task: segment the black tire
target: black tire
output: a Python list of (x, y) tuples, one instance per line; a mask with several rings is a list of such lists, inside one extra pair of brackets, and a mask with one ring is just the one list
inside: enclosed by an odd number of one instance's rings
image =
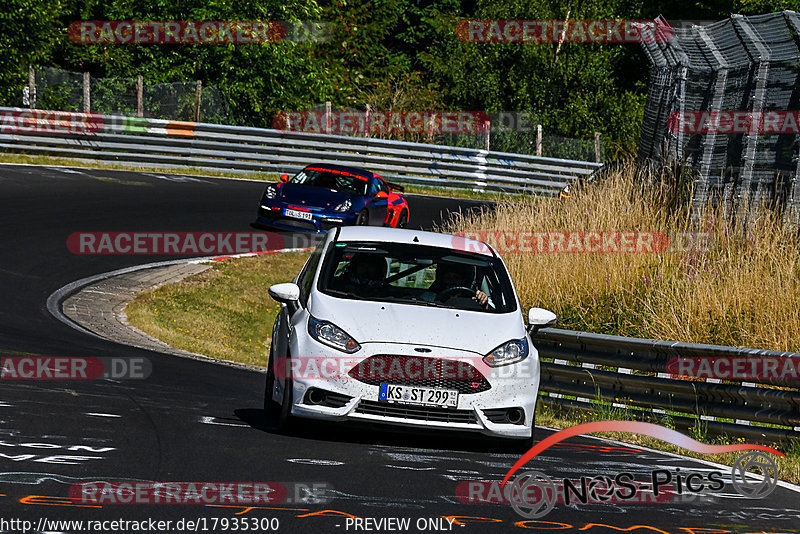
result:
[(369, 215), (367, 209), (363, 209), (359, 214), (356, 221), (356, 225), (361, 226), (365, 226), (369, 225)]
[(280, 431), (287, 432), (293, 428), (295, 420), (294, 416), (291, 413), (291, 408), (293, 400), (293, 382), (291, 378), (287, 377), (284, 382), (283, 398), (280, 407), (280, 411), (278, 417), (278, 428)]
[(265, 386), (264, 403), (264, 417), (267, 422), (272, 422), (279, 417), (280, 409), (280, 405), (272, 400), (272, 393), (275, 383), (275, 377), (273, 368), (272, 353), (272, 349), (270, 346), (270, 353), (268, 361), (266, 382)]
[(408, 212), (407, 210), (403, 210), (400, 215), (399, 214), (398, 221), (396, 227), (399, 228), (406, 228), (406, 227), (408, 223)]

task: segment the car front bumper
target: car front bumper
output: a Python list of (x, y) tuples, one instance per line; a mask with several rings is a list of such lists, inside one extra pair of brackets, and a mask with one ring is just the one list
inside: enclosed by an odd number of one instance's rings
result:
[(286, 231), (298, 231), (316, 233), (323, 233), (335, 227), (354, 225), (357, 217), (355, 214), (343, 213), (334, 213), (326, 211), (311, 211), (311, 219), (302, 219), (286, 216), (286, 206), (274, 206), (279, 209), (273, 209), (273, 207), (262, 203), (259, 207), (256, 223), (263, 226)]
[[(362, 381), (348, 375), (348, 371), (359, 362), (372, 356), (466, 361), (474, 365), (479, 357), (456, 350), (428, 346), (431, 352), (424, 357), (414, 349), (427, 348), (419, 345), (364, 343), (357, 354), (348, 355), (327, 347), (302, 334), (292, 339), (291, 354), (306, 355), (295, 359), (293, 370), (293, 397), (292, 414), (303, 418), (363, 421), (411, 427), (422, 427), (471, 431), (487, 435), (510, 438), (527, 438), (531, 436), (539, 383), (539, 365), (537, 352), (531, 347), (531, 353), (522, 363), (498, 368), (481, 367), (481, 373), (491, 388), (477, 393), (460, 392), (456, 408), (447, 408), (387, 402), (379, 400), (379, 385)], [(524, 412), (519, 422), (498, 421), (498, 414), (514, 409)], [(326, 395), (326, 403), (313, 402), (312, 396), (320, 393)], [(315, 371), (309, 374), (308, 365), (313, 361)], [(333, 361), (325, 370), (320, 362)], [(432, 384), (426, 387), (441, 387)]]

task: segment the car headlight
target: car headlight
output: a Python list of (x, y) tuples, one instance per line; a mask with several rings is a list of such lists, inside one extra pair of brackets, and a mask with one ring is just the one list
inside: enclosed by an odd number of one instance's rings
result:
[(347, 199), (335, 207), (334, 210), (336, 212), (346, 212), (352, 207), (352, 203), (350, 199)]
[(525, 359), (528, 355), (528, 341), (523, 337), (522, 339), (513, 340), (509, 341), (498, 347), (485, 356), (483, 360), (488, 365), (492, 367), (497, 367), (511, 364), (519, 362)]
[(347, 353), (353, 353), (358, 351), (361, 347), (354, 339), (340, 328), (328, 321), (322, 321), (310, 316), (308, 323), (308, 331), (312, 338), (322, 343)]
[(270, 185), (265, 188), (264, 196), (269, 199), (273, 199), (276, 198), (277, 194), (277, 189), (274, 185)]

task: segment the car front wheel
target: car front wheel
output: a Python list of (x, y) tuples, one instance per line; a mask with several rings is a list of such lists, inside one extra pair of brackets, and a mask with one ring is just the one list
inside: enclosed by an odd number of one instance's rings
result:
[(361, 226), (365, 226), (369, 224), (369, 216), (368, 211), (365, 209), (359, 213), (356, 223), (356, 225)]
[(294, 422), (294, 418), (291, 413), (291, 409), (293, 401), (293, 383), (291, 378), (286, 377), (284, 381), (284, 387), (282, 401), (280, 407), (280, 411), (278, 419), (278, 429), (285, 432), (292, 429)]
[(273, 421), (279, 416), (281, 408), (279, 404), (272, 400), (272, 393), (275, 387), (275, 377), (273, 367), (272, 349), (270, 346), (270, 353), (267, 368), (267, 373), (264, 397), (264, 416), (267, 422)]

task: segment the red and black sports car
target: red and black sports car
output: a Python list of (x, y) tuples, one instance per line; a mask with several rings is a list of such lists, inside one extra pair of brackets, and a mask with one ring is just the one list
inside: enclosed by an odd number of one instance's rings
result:
[(324, 232), (337, 226), (356, 225), (379, 225), (403, 229), (409, 222), (409, 209), (401, 187), (384, 181), (378, 174), (358, 168), (326, 164), (316, 164), (308, 166), (291, 178), (285, 174), (281, 176), (281, 182), (267, 185), (258, 210), (258, 224), (282, 230), (316, 232)]

